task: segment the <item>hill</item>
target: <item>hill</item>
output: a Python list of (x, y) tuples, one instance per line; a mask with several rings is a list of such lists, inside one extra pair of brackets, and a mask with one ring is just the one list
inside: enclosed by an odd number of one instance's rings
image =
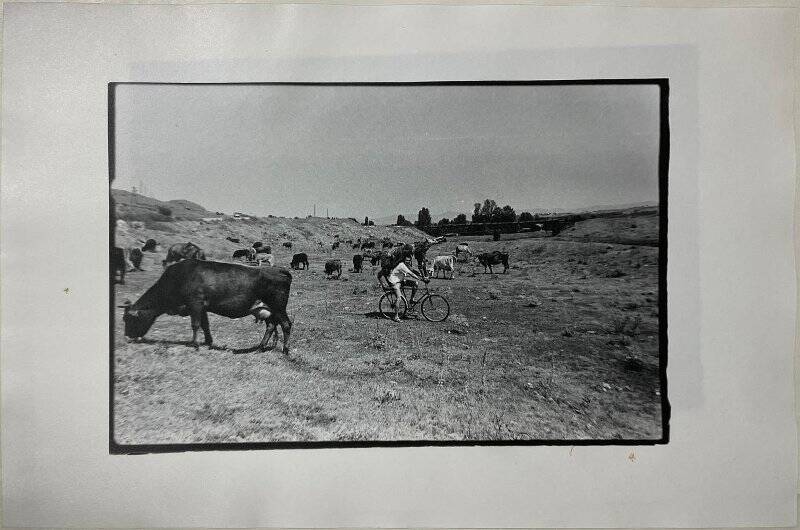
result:
[(186, 200), (161, 201), (153, 198), (123, 190), (112, 189), (111, 192), (117, 205), (117, 218), (129, 221), (154, 221), (195, 220), (218, 216), (217, 212), (210, 212), (200, 205)]
[[(364, 226), (354, 219), (309, 217), (305, 218), (259, 217), (239, 219), (232, 216), (206, 210), (203, 206), (184, 200), (163, 201), (120, 190), (111, 190), (117, 205), (117, 216), (118, 220), (116, 236), (118, 246), (141, 246), (149, 238), (156, 239), (163, 253), (168, 246), (175, 243), (191, 241), (203, 248), (210, 259), (228, 259), (234, 250), (244, 247), (256, 241), (260, 241), (276, 250), (285, 242), (292, 242), (291, 252), (317, 252), (322, 248), (328, 250), (337, 238), (341, 241), (343, 253), (350, 250), (345, 241), (389, 238), (393, 241), (409, 242), (425, 238), (426, 234), (413, 227), (381, 226)], [(163, 207), (171, 210), (170, 217), (164, 214)], [(229, 241), (229, 237), (241, 241), (237, 244)]]
[(630, 207), (617, 210), (609, 210), (597, 211), (588, 215), (586, 219), (578, 222), (558, 234), (557, 238), (587, 242), (610, 243), (635, 245), (658, 246), (659, 242), (659, 207), (645, 206), (639, 207)]

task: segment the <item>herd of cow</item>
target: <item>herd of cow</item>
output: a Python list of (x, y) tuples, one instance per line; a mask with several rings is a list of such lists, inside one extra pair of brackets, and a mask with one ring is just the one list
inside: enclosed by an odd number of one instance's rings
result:
[[(275, 266), (271, 248), (259, 242), (233, 253), (233, 259), (243, 258), (256, 265), (252, 267), (207, 260), (204, 250), (190, 242), (171, 245), (163, 262), (164, 274), (134, 303), (123, 303), (125, 336), (139, 339), (146, 334), (157, 317), (163, 314), (190, 316), (193, 333), (192, 344), (198, 348), (197, 335), (202, 328), (206, 345), (212, 344), (207, 312), (231, 318), (239, 318), (250, 315), (265, 323), (266, 329), (259, 346), (264, 351), (277, 345), (277, 325), (283, 331), (283, 352), (288, 353), (291, 322), (286, 311), (292, 278), (290, 271)], [(396, 244), (383, 240), (383, 250), (375, 250), (375, 241), (357, 242), (352, 245), (362, 251), (353, 256), (353, 272), (361, 273), (364, 260), (369, 259), (373, 266), (380, 264), (379, 277), (387, 277), (390, 271), (407, 256), (413, 255), (423, 276), (454, 275), (456, 261), (480, 263), (493, 274), (492, 266), (503, 264), (505, 273), (508, 269), (508, 253), (496, 251), (473, 256), (468, 243), (459, 244), (453, 254), (439, 255), (429, 262), (426, 257), (427, 251), (434, 245), (445, 242), (444, 238), (434, 238), (407, 244)], [(111, 252), (111, 283), (124, 283), (125, 271), (140, 270), (144, 252), (156, 252), (157, 241), (149, 238), (144, 246), (125, 249), (114, 247)], [(342, 262), (337, 258), (325, 262), (325, 274), (330, 278), (342, 276)], [(309, 261), (306, 253), (293, 254), (290, 267), (295, 270), (309, 269)], [(338, 240), (331, 246), (334, 250), (340, 246)], [(285, 248), (291, 248), (291, 242), (284, 242)], [(227, 238), (236, 244), (240, 241)]]

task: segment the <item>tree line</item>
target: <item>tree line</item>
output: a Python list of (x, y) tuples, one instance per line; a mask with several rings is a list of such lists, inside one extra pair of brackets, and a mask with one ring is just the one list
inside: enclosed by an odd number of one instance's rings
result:
[[(515, 211), (510, 205), (506, 205), (501, 208), (494, 200), (487, 199), (482, 203), (474, 203), (474, 209), (470, 220), (468, 220), (466, 214), (460, 214), (452, 219), (444, 218), (435, 223), (440, 226), (445, 226), (449, 224), (486, 223), (509, 222), (530, 222), (538, 219), (538, 215), (534, 215), (529, 212), (523, 212), (517, 215)], [(424, 207), (418, 213), (418, 217), (416, 222), (412, 222), (408, 220), (402, 215), (398, 215), (396, 225), (399, 226), (416, 226), (420, 228), (428, 227), (433, 225), (430, 213), (428, 208)]]

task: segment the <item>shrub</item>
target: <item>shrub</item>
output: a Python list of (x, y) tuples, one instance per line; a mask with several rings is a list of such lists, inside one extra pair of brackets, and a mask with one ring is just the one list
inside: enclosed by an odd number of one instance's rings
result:
[(158, 208), (158, 212), (162, 215), (169, 217), (173, 216), (172, 215), (172, 210), (169, 208), (165, 206), (159, 206)]

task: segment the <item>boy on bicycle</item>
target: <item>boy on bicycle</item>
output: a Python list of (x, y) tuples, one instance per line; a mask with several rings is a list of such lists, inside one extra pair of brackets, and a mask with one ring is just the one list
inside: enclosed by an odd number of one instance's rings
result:
[[(412, 262), (411, 255), (406, 255), (402, 261), (394, 267), (386, 277), (388, 283), (394, 291), (396, 296), (396, 301), (394, 305), (395, 314), (393, 320), (399, 323), (399, 308), (397, 302), (400, 298), (404, 296), (402, 287), (411, 287), (411, 297), (408, 304), (413, 304), (418, 285), (416, 281), (422, 281), (427, 284), (430, 280), (417, 274), (409, 268)], [(379, 281), (382, 285), (383, 274), (379, 273)]]

